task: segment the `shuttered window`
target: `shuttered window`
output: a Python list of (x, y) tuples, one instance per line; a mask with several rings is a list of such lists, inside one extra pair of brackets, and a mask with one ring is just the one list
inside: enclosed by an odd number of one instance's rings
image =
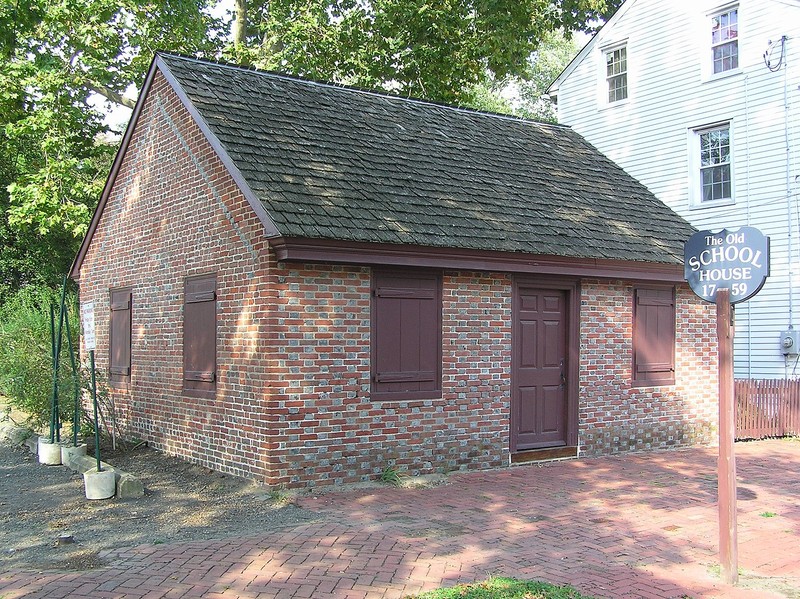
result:
[(127, 383), (130, 379), (131, 369), (131, 316), (132, 292), (130, 288), (124, 289), (111, 290), (110, 295), (109, 359), (109, 381), (113, 384)]
[(441, 397), (441, 276), (436, 273), (398, 272), (385, 271), (373, 273), (372, 330), (372, 399), (412, 399)]
[(199, 397), (213, 397), (216, 390), (216, 275), (204, 275), (185, 279), (184, 295), (184, 334), (183, 338), (184, 378), (184, 391), (187, 395)]
[(642, 288), (634, 288), (633, 365), (633, 384), (639, 386), (674, 385), (675, 379), (675, 288)]

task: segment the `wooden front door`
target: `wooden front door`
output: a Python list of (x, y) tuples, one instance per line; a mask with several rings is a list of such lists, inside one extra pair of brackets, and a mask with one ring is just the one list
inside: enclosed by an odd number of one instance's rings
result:
[(539, 289), (520, 285), (517, 289), (514, 311), (513, 367), (512, 378), (511, 451), (564, 446), (568, 439), (568, 394), (567, 390), (568, 372), (566, 291), (556, 289)]

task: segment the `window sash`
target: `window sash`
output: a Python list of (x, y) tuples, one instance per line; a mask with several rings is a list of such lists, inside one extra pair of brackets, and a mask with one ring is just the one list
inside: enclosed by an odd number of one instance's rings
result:
[(608, 93), (608, 102), (611, 103), (622, 100), (627, 99), (627, 56), (626, 47), (622, 47), (611, 50), (605, 52), (606, 66), (606, 78)]
[(702, 202), (732, 199), (731, 152), (729, 127), (726, 126), (698, 133), (700, 148), (700, 198)]
[(712, 61), (714, 74), (720, 73), (738, 68), (738, 10), (736, 9), (712, 17), (711, 36)]

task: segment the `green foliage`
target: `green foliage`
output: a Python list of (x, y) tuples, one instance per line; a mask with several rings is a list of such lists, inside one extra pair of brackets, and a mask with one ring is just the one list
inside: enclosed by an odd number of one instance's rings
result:
[[(30, 415), (33, 424), (41, 426), (50, 421), (52, 386), (53, 382), (50, 319), (50, 305), (56, 310), (56, 326), (61, 293), (46, 287), (25, 287), (9, 299), (0, 309), (0, 393), (7, 397), (11, 405)], [(59, 402), (61, 421), (72, 421), (74, 406), (74, 385), (65, 330), (64, 329), (59, 372)], [(69, 293), (67, 297), (73, 342), (73, 347), (77, 347), (78, 320), (75, 293)]]
[(455, 587), (430, 591), (422, 594), (409, 597), (406, 599), (592, 599), (582, 594), (570, 586), (559, 586), (537, 581), (522, 581), (510, 578), (494, 577), (484, 582), (461, 585)]
[(566, 35), (561, 31), (554, 31), (547, 34), (536, 51), (531, 55), (525, 75), (515, 81), (517, 86), (520, 104), (514, 112), (519, 116), (536, 120), (557, 123), (555, 107), (550, 101), (542, 99), (548, 88), (577, 53), (579, 49), (574, 39)]
[(470, 93), (480, 84), (512, 76), (523, 77), (527, 71), (529, 57), (549, 33), (561, 29), (568, 32), (591, 29), (598, 18), (609, 16), (622, 0), (526, 0), (446, 0), (435, 2), (427, 0), (310, 0), (302, 4), (291, 0), (269, 0), (250, 4), (248, 19), (248, 45), (231, 47), (229, 54), (234, 60), (289, 73), (443, 102), (470, 105)]
[(0, 211), (0, 237), (4, 241), (0, 256), (0, 303), (9, 292), (31, 283), (56, 286), (69, 265), (88, 224), (106, 178), (116, 146), (106, 140), (102, 113), (92, 105), (90, 98), (94, 92), (118, 103), (129, 85), (140, 82), (155, 50), (166, 48), (182, 51), (210, 50), (220, 44), (217, 34), (221, 25), (204, 14), (205, 0), (157, 0), (145, 3), (134, 0), (17, 0), (0, 2)]
[(380, 482), (396, 486), (400, 486), (405, 475), (401, 472), (397, 466), (393, 466), (389, 465), (383, 470), (379, 478)]
[(0, 212), (0, 304), (15, 290), (28, 284), (56, 286), (75, 253), (97, 203), (116, 149), (101, 118), (108, 104), (96, 105), (98, 95), (108, 103), (132, 105), (123, 94), (140, 84), (156, 50), (225, 59), (297, 75), (505, 113), (511, 108), (496, 92), (508, 80), (526, 81), (538, 71), (529, 65), (529, 56), (538, 51), (535, 66), (544, 62), (549, 36), (560, 28), (567, 32), (591, 29), (621, 4), (621, 0), (374, 0), (236, 0), (237, 25), (243, 25), (243, 43), (228, 43), (227, 33), (234, 23), (209, 16), (217, 0), (3, 0), (0, 4)]

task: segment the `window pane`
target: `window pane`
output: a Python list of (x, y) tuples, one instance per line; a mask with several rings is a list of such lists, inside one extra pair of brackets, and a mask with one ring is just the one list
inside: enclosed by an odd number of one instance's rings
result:
[(734, 10), (712, 17), (712, 52), (713, 72), (718, 73), (738, 68), (738, 10)]
[(702, 178), (702, 201), (709, 201), (727, 199), (731, 198), (731, 186), (730, 165), (715, 166), (701, 170)]
[(606, 75), (608, 91), (608, 102), (613, 102), (625, 99), (627, 98), (627, 65), (626, 48), (622, 47), (605, 53), (606, 61)]

